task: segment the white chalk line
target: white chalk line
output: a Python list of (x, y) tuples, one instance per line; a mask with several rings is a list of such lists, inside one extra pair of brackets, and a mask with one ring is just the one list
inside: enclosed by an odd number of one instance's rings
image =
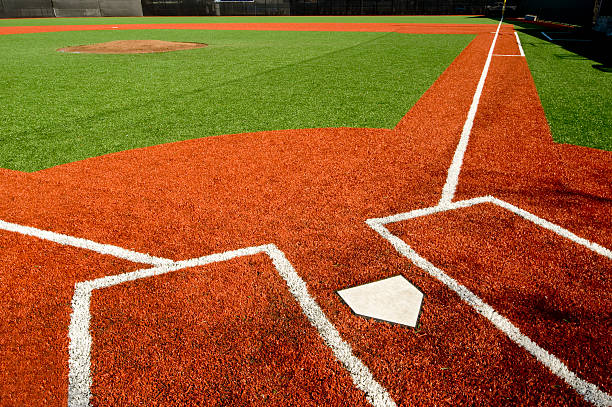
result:
[(612, 251), (598, 244), (578, 236), (564, 228), (517, 207), (509, 203), (492, 196), (485, 196), (454, 202), (445, 206), (440, 205), (424, 208), (380, 218), (372, 218), (366, 222), (372, 222), (379, 223), (383, 225), (420, 217), (431, 215), (437, 213), (465, 208), (484, 203), (491, 203), (501, 207), (539, 226), (549, 230), (578, 244), (584, 246), (602, 256), (612, 259)]
[(442, 191), (442, 195), (439, 204), (446, 205), (450, 203), (454, 197), (464, 157), (466, 150), (481, 96), (489, 69), (490, 64), (493, 56), (495, 46), (503, 19), (501, 19), (498, 25), (484, 66), (465, 122), (463, 128), (460, 139), (454, 154), (451, 164), (447, 173), (447, 178)]
[(604, 257), (612, 259), (612, 251), (609, 249), (598, 244), (576, 235), (570, 231), (537, 216), (529, 212), (519, 208), (509, 203), (493, 197), (490, 197), (490, 202), (504, 208), (517, 215), (524, 218), (541, 227), (551, 231), (591, 250)]
[(69, 351), (68, 406), (89, 406), (91, 395), (91, 354), (92, 338), (89, 330), (91, 321), (90, 302), (93, 290), (106, 288), (127, 282), (180, 270), (262, 253), (268, 254), (280, 276), (284, 279), (290, 292), (299, 304), (310, 323), (314, 326), (325, 343), (351, 376), (354, 384), (358, 389), (364, 392), (368, 401), (375, 406), (396, 406), (386, 389), (377, 382), (366, 365), (354, 355), (349, 344), (342, 339), (340, 334), (308, 291), (306, 284), (297, 273), (282, 251), (272, 244), (244, 248), (181, 261), (175, 261), (121, 248), (117, 246), (102, 244), (89, 240), (7, 222), (0, 220), (0, 229), (57, 243), (63, 245), (71, 246), (140, 263), (150, 264), (154, 267), (116, 275), (107, 276), (75, 284), (75, 290), (71, 304), (73, 310), (69, 327)]
[(506, 202), (491, 196), (486, 196), (412, 211), (381, 218), (368, 219), (366, 223), (382, 237), (391, 243), (394, 248), (401, 254), (456, 293), (459, 297), (487, 319), (498, 329), (504, 333), (515, 343), (526, 350), (558, 377), (567, 383), (587, 401), (602, 407), (612, 405), (612, 397), (592, 383), (580, 378), (573, 372), (558, 358), (541, 347), (524, 334), (513, 324), (475, 294), (421, 256), (404, 241), (390, 232), (384, 225), (401, 221), (430, 215), (436, 213), (465, 208), (484, 203), (490, 203), (501, 207), (519, 216), (608, 258), (612, 259), (612, 251), (604, 247), (580, 237), (561, 227)]
[(525, 54), (518, 34), (515, 30), (514, 32), (514, 36), (515, 35), (518, 47), (520, 52), (520, 56), (523, 56), (524, 58)]
[[(500, 21), (484, 67), (452, 162), (447, 174), (447, 179), (442, 191), (442, 196), (437, 206), (415, 210), (381, 218), (368, 219), (366, 223), (393, 246), (398, 252), (409, 259), (416, 265), (444, 284), (479, 313), (489, 320), (495, 327), (507, 335), (514, 343), (525, 349), (552, 372), (567, 383), (586, 400), (598, 406), (612, 406), (612, 397), (593, 384), (580, 378), (560, 360), (535, 343), (508, 320), (464, 286), (422, 257), (400, 238), (392, 234), (384, 225), (446, 211), (469, 207), (483, 203), (495, 204), (519, 216), (608, 258), (612, 259), (612, 251), (604, 247), (580, 237), (561, 227), (506, 202), (490, 196), (480, 197), (457, 202), (453, 202), (459, 175), (482, 91), (492, 56), (525, 56), (518, 34), (514, 31), (520, 55), (493, 54), (501, 23)], [(552, 39), (542, 32), (547, 38)]]
[(327, 318), (322, 310), (308, 291), (305, 282), (301, 279), (283, 253), (275, 245), (268, 245), (267, 253), (271, 258), (280, 275), (285, 279), (291, 293), (296, 298), (305, 314), (311, 323), (317, 330), (326, 343), (332, 350), (335, 356), (351, 374), (355, 386), (364, 392), (369, 402), (375, 406), (392, 406), (396, 405), (385, 389), (375, 379), (365, 364), (353, 354), (350, 345), (341, 338), (340, 334), (334, 326)]
[(24, 235), (30, 236), (64, 245), (85, 249), (101, 254), (108, 255), (138, 263), (150, 264), (155, 266), (172, 263), (172, 260), (153, 256), (137, 252), (112, 245), (98, 243), (90, 240), (53, 232), (7, 222), (0, 220), (0, 230), (15, 232)]
[(285, 281), (290, 292), (298, 302), (303, 312), (324, 341), (351, 376), (356, 387), (364, 392), (369, 402), (375, 406), (396, 406), (384, 387), (377, 382), (366, 365), (354, 355), (349, 344), (342, 339), (338, 331), (328, 319), (320, 307), (309, 293), (306, 284), (299, 276), (282, 251), (272, 244), (268, 244), (219, 253), (127, 273), (99, 278), (94, 280), (77, 283), (72, 303), (73, 309), (69, 330), (69, 369), (68, 406), (88, 406), (91, 398), (91, 351), (92, 339), (89, 329), (91, 317), (90, 312), (90, 300), (93, 290), (106, 288), (127, 282), (168, 273), (174, 271), (225, 261), (235, 258), (263, 253), (270, 257), (278, 273)]

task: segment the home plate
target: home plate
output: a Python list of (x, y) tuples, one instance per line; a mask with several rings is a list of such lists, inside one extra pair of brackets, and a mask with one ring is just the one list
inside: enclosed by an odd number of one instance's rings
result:
[(416, 327), (424, 295), (421, 291), (402, 276), (396, 276), (358, 286), (337, 291), (341, 298), (351, 309), (355, 314), (388, 322)]

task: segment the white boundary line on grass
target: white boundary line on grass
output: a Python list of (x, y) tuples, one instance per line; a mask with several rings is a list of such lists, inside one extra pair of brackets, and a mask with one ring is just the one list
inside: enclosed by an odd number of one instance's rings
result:
[(72, 303), (73, 310), (69, 327), (69, 351), (68, 406), (89, 406), (91, 397), (91, 353), (92, 339), (89, 328), (91, 319), (90, 308), (91, 295), (93, 291), (136, 280), (164, 274), (174, 271), (230, 260), (235, 258), (263, 253), (269, 256), (278, 273), (285, 281), (291, 294), (297, 301), (308, 320), (317, 330), (323, 340), (350, 375), (355, 386), (365, 393), (367, 400), (374, 406), (391, 407), (396, 405), (385, 388), (378, 383), (366, 365), (354, 355), (349, 344), (343, 340), (340, 334), (308, 291), (306, 284), (297, 273), (282, 251), (273, 244), (245, 248), (176, 262), (169, 259), (159, 258), (110, 245), (101, 244), (93, 241), (11, 223), (0, 220), (0, 229), (65, 245), (89, 250), (139, 263), (149, 263), (156, 267), (115, 275), (107, 276), (92, 280), (76, 283)]
[(463, 128), (459, 142), (454, 154), (451, 165), (448, 171), (446, 182), (443, 188), (441, 198), (439, 202), (440, 205), (449, 205), (454, 197), (464, 157), (473, 125), (482, 92), (492, 58), (495, 46), (503, 20), (500, 20), (498, 25), (484, 66), (465, 122)]
[(598, 406), (604, 407), (612, 405), (612, 397), (600, 389), (594, 384), (580, 378), (555, 356), (544, 349), (525, 335), (509, 320), (500, 314), (471, 291), (421, 256), (404, 241), (390, 232), (384, 225), (430, 215), (437, 213), (465, 208), (484, 203), (490, 203), (501, 207), (519, 216), (608, 258), (612, 259), (612, 253), (609, 249), (579, 237), (558, 225), (549, 222), (515, 206), (491, 196), (486, 196), (427, 208), (419, 209), (382, 218), (367, 219), (366, 223), (382, 237), (390, 243), (398, 252), (445, 285), (476, 311), (487, 319), (498, 329), (504, 333), (516, 344), (526, 350), (553, 373), (567, 383), (586, 400)]
[(525, 54), (518, 34), (515, 30), (514, 32), (514, 36), (515, 35), (518, 47), (520, 52), (520, 56), (523, 56), (524, 58)]

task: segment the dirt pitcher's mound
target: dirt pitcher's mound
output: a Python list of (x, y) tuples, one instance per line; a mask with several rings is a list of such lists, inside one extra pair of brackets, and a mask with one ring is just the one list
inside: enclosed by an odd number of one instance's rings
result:
[(111, 54), (128, 54), (151, 53), (167, 52), (172, 51), (193, 49), (206, 47), (208, 45), (203, 43), (181, 42), (175, 42), (155, 40), (120, 40), (95, 44), (67, 47), (58, 49), (59, 52), (80, 53)]

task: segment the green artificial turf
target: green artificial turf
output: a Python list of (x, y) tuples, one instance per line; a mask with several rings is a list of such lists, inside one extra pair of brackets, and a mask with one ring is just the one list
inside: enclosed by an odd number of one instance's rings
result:
[[(0, 96), (2, 103), (0, 114), (0, 167), (24, 171), (33, 171), (108, 153), (180, 140), (225, 134), (294, 128), (347, 127), (392, 128), (472, 39), (474, 35), (414, 35), (389, 33), (299, 32), (162, 30), (130, 30), (126, 31), (84, 31), (0, 36)], [(59, 47), (109, 41), (121, 39), (154, 39), (209, 43), (207, 48), (158, 54), (122, 55), (71, 54), (55, 52)]]
[[(541, 35), (540, 31), (556, 31), (540, 27), (536, 30), (523, 30), (519, 35), (526, 55), (527, 61), (536, 85), (555, 142), (578, 145), (612, 151), (612, 75), (610, 67), (583, 55), (591, 55), (594, 44), (583, 42), (560, 41), (556, 43), (550, 42)], [(588, 50), (584, 47), (591, 47), (590, 52), (580, 52)]]
[(32, 26), (55, 25), (80, 25), (103, 24), (133, 24), (210, 23), (287, 23), (295, 22), (300, 23), (385, 23), (425, 23), (430, 24), (434, 23), (449, 24), (497, 24), (497, 21), (481, 16), (453, 15), (449, 16), (227, 16), (205, 17), (200, 16), (188, 17), (130, 17), (68, 18), (0, 19), (0, 26)]

